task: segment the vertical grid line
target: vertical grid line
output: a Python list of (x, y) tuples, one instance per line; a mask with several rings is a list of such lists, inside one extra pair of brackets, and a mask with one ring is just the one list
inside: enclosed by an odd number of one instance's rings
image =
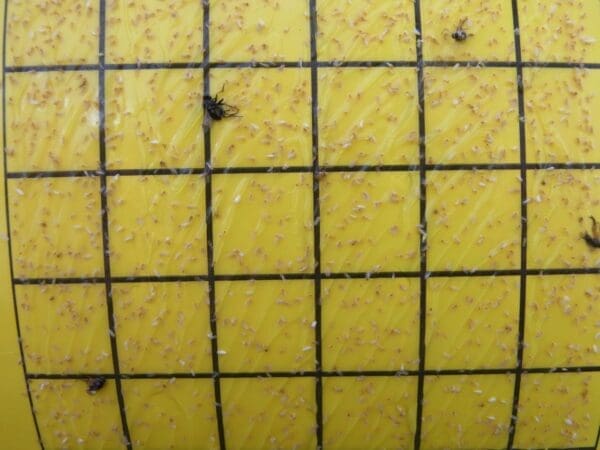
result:
[[(204, 107), (203, 111), (204, 117), (203, 123), (205, 168), (204, 172), (205, 182), (205, 211), (207, 246), (207, 268), (209, 303), (209, 316), (211, 335), (211, 352), (213, 372), (213, 383), (215, 402), (215, 410), (217, 421), (220, 450), (226, 450), (225, 432), (223, 419), (218, 351), (215, 285), (213, 242), (212, 195), (211, 135), (210, 120)], [(209, 0), (202, 0), (203, 12), (203, 96), (210, 96), (210, 76), (209, 69), (210, 53), (209, 49), (210, 43), (210, 9)]]
[(519, 120), (520, 164), (521, 192), (521, 250), (520, 275), (519, 315), (516, 370), (515, 375), (514, 389), (507, 448), (511, 450), (513, 446), (517, 422), (521, 380), (523, 371), (524, 336), (526, 307), (527, 256), (527, 181), (526, 148), (524, 96), (523, 76), (518, 7), (517, 0), (512, 0), (513, 25), (514, 30), (517, 85)]
[(426, 312), (427, 232), (426, 209), (426, 153), (424, 95), (424, 68), (422, 46), (422, 29), (420, 5), (420, 0), (414, 0), (415, 16), (417, 72), (418, 106), (419, 148), (419, 224), (421, 233), (420, 242), (420, 269), (419, 273), (420, 287), (419, 314), (419, 361), (417, 395), (417, 405), (414, 442), (414, 450), (419, 450), (421, 446), (421, 435), (423, 411), (425, 372), (426, 344), (425, 340)]
[(122, 429), (126, 446), (130, 450), (132, 446), (127, 420), (124, 399), (122, 391), (120, 367), (119, 362), (112, 292), (112, 282), (110, 260), (110, 254), (108, 216), (106, 161), (105, 122), (105, 72), (104, 68), (105, 62), (106, 6), (106, 0), (99, 0), (99, 68), (98, 72), (99, 80), (98, 98), (99, 116), (99, 130), (100, 188), (102, 232), (102, 246), (104, 270), (104, 279), (107, 311), (113, 367), (116, 391), (120, 414)]
[(28, 400), (38, 441), (40, 445), (41, 450), (45, 448), (42, 440), (34, 407), (28, 379), (27, 367), (23, 347), (18, 309), (16, 295), (12, 250), (12, 244), (10, 220), (8, 195), (7, 158), (6, 95), (6, 62), (8, 11), (8, 6), (9, 0), (4, 0), (4, 6), (3, 37), (2, 60), (2, 98), (3, 158), (4, 183), (6, 223), (8, 240), (7, 241), (12, 298), (19, 350), (20, 358)]
[(316, 416), (317, 449), (323, 449), (323, 414), (322, 359), (322, 325), (321, 302), (321, 265), (320, 242), (320, 190), (319, 179), (320, 175), (319, 156), (318, 103), (318, 70), (316, 41), (317, 37), (317, 9), (316, 0), (309, 0), (310, 28), (311, 89), (312, 105), (311, 123), (312, 129), (312, 145), (313, 199), (313, 226), (314, 272), (314, 295), (315, 339), (315, 366), (316, 370), (315, 381)]

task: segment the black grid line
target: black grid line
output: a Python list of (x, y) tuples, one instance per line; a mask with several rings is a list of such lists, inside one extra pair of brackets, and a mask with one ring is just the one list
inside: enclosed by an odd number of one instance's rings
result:
[[(119, 176), (154, 176), (177, 175), (206, 175), (206, 168), (195, 167), (197, 168), (159, 168), (135, 169), (77, 170), (31, 171), (8, 172), (6, 176), (10, 179), (63, 178), (90, 177), (106, 176), (110, 177)], [(255, 174), (288, 173), (313, 173), (316, 167), (310, 166), (258, 166), (256, 167), (217, 167), (211, 168), (211, 174)], [(420, 172), (420, 165), (348, 165), (316, 166), (319, 173), (356, 172)], [(464, 171), (521, 170), (522, 164), (518, 163), (496, 163), (480, 164), (425, 164), (425, 170), (430, 171)], [(526, 170), (600, 170), (600, 162), (587, 162), (583, 163), (525, 163)]]
[(12, 243), (10, 217), (9, 211), (7, 165), (7, 146), (6, 105), (6, 63), (8, 6), (9, 0), (5, 0), (4, 6), (2, 61), (2, 132), (4, 188), (4, 205), (6, 216), (6, 232), (8, 237), (7, 242), (9, 265), (9, 269), (11, 280), (11, 291), (16, 330), (19, 350), (20, 364), (22, 368), (29, 406), (32, 417), (37, 439), (40, 446), (41, 450), (45, 448), (41, 435), (35, 410), (28, 378), (27, 363), (25, 357), (23, 346), (16, 293), (12, 252)]
[[(311, 68), (314, 61), (253, 61), (209, 62), (205, 61), (175, 62), (143, 62), (114, 64), (110, 63), (105, 65), (105, 70), (111, 71), (124, 70), (201, 69), (208, 67), (214, 69), (243, 68)], [(414, 60), (384, 60), (376, 61), (362, 60), (358, 61), (344, 60), (317, 61), (316, 65), (323, 68), (352, 67), (363, 67), (367, 68), (382, 67), (417, 67), (418, 62)], [(12, 66), (6, 67), (6, 73), (44, 72), (97, 71), (99, 65), (91, 64), (55, 64), (53, 65), (34, 65)], [(458, 61), (449, 61), (423, 60), (423, 67), (461, 67), (484, 68), (507, 68), (516, 67), (518, 63), (514, 61), (456, 60)], [(575, 62), (522, 61), (519, 65), (530, 68), (557, 68), (600, 69), (600, 63)]]
[[(425, 376), (490, 375), (509, 375), (517, 373), (517, 368), (483, 368), (479, 369), (448, 369), (400, 370), (370, 370), (360, 371), (356, 370), (318, 371), (279, 371), (267, 372), (263, 371), (255, 372), (219, 372), (219, 378), (290, 378), (313, 377), (317, 376), (334, 378), (339, 377), (419, 377), (422, 372)], [(156, 373), (121, 373), (121, 379), (173, 379), (214, 378), (215, 374), (211, 372), (188, 372)], [(578, 366), (574, 367), (535, 367), (523, 369), (523, 373), (530, 374), (583, 373), (600, 373), (600, 366)], [(98, 373), (30, 373), (26, 376), (30, 379), (85, 379), (102, 376), (110, 379), (116, 377), (112, 374)]]
[(507, 450), (512, 450), (516, 429), (519, 405), (520, 389), (523, 367), (524, 345), (526, 310), (527, 257), (527, 212), (527, 183), (525, 117), (524, 97), (523, 72), (521, 64), (521, 50), (518, 5), (516, 0), (512, 0), (512, 7), (515, 49), (515, 53), (517, 64), (516, 68), (519, 122), (519, 138), (521, 165), (520, 175), (521, 179), (521, 261), (518, 332), (516, 369), (514, 387), (513, 399), (507, 446)]
[(426, 165), (425, 114), (424, 65), (422, 47), (422, 30), (420, 0), (414, 0), (415, 34), (417, 65), (418, 122), (419, 148), (419, 211), (420, 237), (420, 267), (419, 280), (420, 288), (419, 311), (419, 342), (418, 346), (419, 358), (419, 363), (416, 408), (416, 417), (414, 441), (414, 450), (420, 450), (423, 412), (426, 350), (426, 318), (427, 308), (426, 304), (427, 268), (427, 243), (426, 192), (426, 178), (427, 170)]
[[(311, 273), (271, 273), (267, 274), (214, 274), (214, 281), (228, 281), (313, 280), (316, 276)], [(333, 273), (321, 272), (320, 277), (324, 279), (370, 279), (393, 278), (420, 278), (420, 271), (396, 272), (355, 272)], [(150, 275), (112, 277), (111, 282), (116, 283), (174, 282), (209, 281), (208, 275), (197, 274), (199, 275), (168, 275), (164, 276)], [(462, 277), (516, 276), (522, 275), (520, 269), (508, 269), (510, 270), (430, 271), (425, 273), (425, 278), (453, 277), (457, 278)], [(104, 283), (105, 277), (25, 278), (12, 278), (15, 285), (86, 284)], [(600, 274), (600, 267), (595, 268), (581, 268), (527, 269), (526, 274), (530, 276), (577, 275), (594, 274)]]
[[(224, 426), (220, 379), (216, 308), (214, 262), (214, 251), (212, 209), (212, 178), (211, 155), (211, 141), (210, 118), (205, 108), (203, 112), (204, 150), (205, 166), (204, 170), (205, 188), (205, 218), (206, 222), (208, 287), (209, 301), (209, 318), (211, 334), (211, 355), (213, 371), (213, 381), (216, 415), (220, 450), (226, 450), (225, 430)], [(203, 96), (210, 96), (210, 67), (208, 63), (210, 56), (210, 7), (209, 0), (202, 0), (203, 14)]]
[(321, 292), (321, 261), (320, 238), (320, 187), (319, 180), (321, 175), (319, 164), (318, 90), (317, 37), (318, 28), (316, 0), (309, 0), (310, 31), (311, 83), (311, 94), (312, 100), (311, 117), (312, 139), (312, 167), (313, 189), (313, 238), (314, 260), (314, 300), (315, 342), (315, 365), (316, 371), (315, 378), (316, 430), (317, 450), (323, 449), (323, 391), (322, 368), (322, 335)]
[(109, 328), (112, 360), (117, 398), (123, 434), (127, 449), (131, 450), (132, 446), (127, 419), (124, 398), (122, 390), (114, 310), (112, 292), (112, 281), (110, 259), (108, 206), (107, 178), (105, 174), (106, 166), (105, 123), (106, 118), (105, 79), (104, 63), (105, 57), (106, 13), (106, 0), (100, 0), (99, 5), (99, 68), (98, 72), (99, 82), (98, 96), (99, 116), (99, 152), (100, 170), (103, 174), (99, 177), (100, 183), (101, 214), (102, 230), (102, 246), (104, 270), (104, 278), (108, 324)]

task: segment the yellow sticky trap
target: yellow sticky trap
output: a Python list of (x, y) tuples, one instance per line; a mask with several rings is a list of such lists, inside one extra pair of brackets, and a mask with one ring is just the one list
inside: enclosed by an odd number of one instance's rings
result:
[(323, 353), (323, 370), (334, 371), (361, 370), (418, 370), (419, 306), (419, 279), (383, 279), (361, 280), (352, 280), (326, 280), (322, 281)]
[(512, 401), (514, 387), (514, 375), (470, 375), (425, 377), (422, 435), (421, 442), (422, 448), (432, 450), (453, 448), (458, 449), (505, 449), (511, 417)]
[(15, 276), (19, 278), (52, 277), (99, 276), (103, 274), (100, 186), (97, 178), (71, 178), (17, 179), (8, 181), (8, 192), (11, 221), (12, 253)]
[(283, 2), (276, 0), (265, 0), (258, 4), (242, 0), (213, 0), (210, 4), (210, 53), (211, 61), (291, 61), (306, 60), (310, 59), (309, 20), (308, 2), (303, 0), (287, 0)]
[(106, 307), (106, 297), (104, 285), (65, 285), (35, 286), (16, 286), (16, 292), (23, 345), (28, 371), (35, 373), (109, 373), (113, 371)]
[(195, 175), (171, 175), (167, 176), (128, 176), (108, 178), (108, 200), (110, 212), (110, 241), (112, 276), (203, 274), (207, 273), (205, 215), (205, 184), (203, 178)]
[(321, 165), (372, 165), (395, 164), (418, 164), (418, 110), (416, 72), (411, 68), (376, 68), (327, 68), (319, 69), (318, 81), (319, 103), (319, 153)]
[(219, 363), (220, 370), (227, 372), (256, 372), (291, 371), (295, 372), (315, 370), (314, 330), (312, 325), (314, 318), (314, 287), (312, 281), (289, 280), (281, 281), (216, 282), (216, 310), (218, 331)]
[(122, 382), (124, 397), (130, 419), (128, 424), (133, 447), (142, 450), (194, 450), (200, 448), (208, 450), (215, 450), (219, 448), (219, 441), (215, 413), (213, 380), (207, 379), (141, 380), (126, 380)]
[(79, 0), (62, 0), (58, 2), (33, 2), (29, 0), (10, 0), (8, 8), (7, 33), (7, 40), (11, 44), (6, 46), (6, 57), (8, 65), (37, 65), (98, 63), (99, 8), (99, 0), (91, 0), (83, 2)]
[(416, 377), (365, 377), (355, 378), (336, 377), (323, 379), (324, 410), (323, 415), (324, 430), (323, 435), (323, 447), (334, 450), (352, 450), (396, 448), (412, 448), (416, 418), (416, 400), (417, 381)]
[(436, 370), (448, 369), (513, 368), (516, 363), (519, 305), (519, 277), (491, 277), (487, 278), (475, 277), (431, 278), (427, 280), (427, 304), (428, 310), (426, 322), (426, 368)]
[(191, 69), (182, 70), (174, 69), (162, 69), (158, 70), (128, 71), (110, 71), (106, 73), (106, 137), (107, 167), (117, 169), (182, 168), (195, 168), (204, 166), (204, 144), (202, 122), (203, 113), (202, 98), (202, 71)]
[(77, 449), (86, 448), (103, 450), (125, 449), (114, 381), (108, 379), (104, 386), (93, 395), (87, 394), (87, 380), (31, 380), (29, 384), (40, 431), (46, 449)]
[(428, 262), (427, 266), (429, 270), (453, 270), (518, 269), (520, 265), (520, 183), (518, 171), (464, 171), (438, 171), (429, 173), (427, 183)]
[(117, 329), (116, 333), (121, 371), (132, 373), (191, 373), (212, 371), (207, 284), (202, 282), (186, 282), (184, 283), (167, 283), (117, 284), (113, 285), (113, 299)]
[(524, 374), (521, 383), (518, 418), (514, 445), (518, 448), (581, 448), (594, 446), (600, 420), (600, 377), (595, 373), (553, 373), (551, 374)]
[[(600, 61), (600, 30), (598, 26), (598, 18), (600, 14), (600, 3), (593, 1), (548, 2), (541, 0), (519, 0), (518, 6), (522, 52), (524, 61), (559, 61), (582, 62), (596, 63)], [(580, 92), (590, 92), (585, 89)]]
[(221, 379), (221, 385), (225, 438), (228, 448), (237, 449), (261, 449), (265, 448), (286, 449), (297, 448), (301, 449), (316, 448), (315, 415), (315, 382), (313, 378), (247, 378), (245, 379)]
[(7, 76), (6, 106), (7, 110), (7, 164), (9, 171), (54, 170), (92, 170), (98, 168), (99, 160), (98, 126), (99, 116), (97, 101), (98, 89), (98, 76), (96, 72), (36, 72), (12, 74)]
[(600, 266), (600, 255), (587, 245), (582, 237), (585, 232), (591, 233), (591, 221), (588, 216), (600, 217), (600, 205), (597, 200), (600, 196), (600, 178), (595, 170), (557, 170), (547, 171), (528, 171), (527, 185), (528, 189), (528, 242), (527, 263), (529, 267), (548, 268), (583, 268)]
[[(444, 0), (428, 0), (421, 4), (423, 48), (424, 60), (441, 61), (515, 61), (515, 56), (513, 22), (511, 2), (504, 0), (467, 0), (459, 2)], [(457, 42), (452, 38), (452, 34), (461, 24), (468, 37), (463, 41)]]
[(212, 162), (215, 167), (262, 167), (310, 166), (312, 162), (311, 101), (310, 69), (260, 69), (221, 69), (211, 72), (211, 87), (212, 95), (223, 99), (225, 103), (237, 108), (239, 117), (213, 122), (211, 126), (212, 152)]
[(516, 74), (514, 69), (492, 68), (427, 68), (425, 72), (425, 95), (427, 146), (427, 162), (431, 164), (466, 163), (491, 163), (519, 162), (519, 137)]
[(317, 47), (319, 60), (366, 60), (370, 61), (391, 60), (415, 60), (415, 18), (413, 2), (409, 0), (390, 0), (361, 2), (349, 0), (318, 0), (318, 26)]
[(597, 275), (564, 275), (547, 277), (539, 276), (527, 278), (527, 310), (525, 322), (525, 340), (524, 363), (528, 367), (600, 366), (600, 346), (597, 321), (600, 316), (600, 281)]
[(202, 33), (203, 13), (202, 2), (194, 0), (176, 0), (166, 2), (162, 0), (110, 0), (106, 6), (106, 39), (107, 63), (161, 62), (196, 62), (202, 59)]
[(263, 174), (243, 175), (237, 174), (215, 175), (212, 180), (215, 271), (219, 274), (245, 274), (308, 272), (313, 271), (313, 227), (312, 178), (311, 174), (293, 174)]
[(369, 172), (367, 173), (328, 173), (321, 181), (321, 249), (323, 272), (354, 272), (418, 270), (419, 264), (419, 181), (418, 172)]
[(600, 134), (596, 125), (600, 116), (600, 97), (597, 92), (597, 88), (600, 84), (600, 72), (593, 70), (572, 69), (526, 68), (523, 73), (525, 88), (524, 92), (526, 125), (527, 161), (538, 163), (570, 162), (575, 163), (592, 163), (600, 160), (600, 146), (598, 142)]

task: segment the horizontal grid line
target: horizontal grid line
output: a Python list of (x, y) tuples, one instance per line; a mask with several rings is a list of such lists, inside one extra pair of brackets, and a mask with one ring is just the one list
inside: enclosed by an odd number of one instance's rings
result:
[[(107, 71), (132, 70), (185, 69), (203, 69), (207, 67), (212, 69), (243, 68), (300, 68), (311, 69), (311, 61), (249, 61), (211, 62), (207, 65), (199, 60), (195, 62), (161, 62), (127, 63), (112, 63), (104, 64), (103, 69)], [(441, 67), (504, 68), (524, 67), (529, 68), (567, 68), (600, 69), (600, 63), (578, 62), (548, 62), (526, 61), (519, 63), (515, 61), (479, 61), (475, 60), (447, 61), (424, 60), (422, 64), (426, 67)], [(364, 67), (368, 68), (381, 67), (416, 67), (417, 60), (345, 61), (317, 61), (316, 66), (320, 68), (355, 67)], [(9, 66), (4, 70), (8, 73), (74, 71), (97, 71), (101, 68), (99, 64), (51, 64), (45, 65)]]
[[(268, 372), (264, 371), (258, 372), (223, 372), (219, 373), (207, 372), (141, 373), (121, 373), (120, 377), (124, 379), (162, 379), (181, 378), (185, 379), (194, 378), (206, 379), (218, 377), (223, 378), (295, 378), (320, 376), (333, 378), (338, 377), (415, 377), (419, 375), (419, 370), (400, 370), (370, 370), (362, 371), (350, 370), (330, 371), (326, 370), (320, 371), (278, 371)], [(490, 368), (488, 369), (424, 369), (424, 375), (429, 376), (493, 375), (516, 374), (517, 368)], [(550, 374), (573, 373), (593, 373), (600, 372), (600, 366), (577, 366), (575, 367), (538, 368), (523, 368), (523, 374)], [(28, 373), (28, 379), (85, 379), (97, 377), (104, 377), (112, 380), (116, 376), (111, 373), (66, 373), (62, 374), (40, 373)]]
[[(207, 170), (203, 167), (195, 168), (118, 169), (109, 169), (104, 172), (100, 170), (30, 171), (8, 172), (6, 178), (13, 179), (58, 178), (70, 178), (112, 176), (150, 176), (173, 175), (205, 175)], [(258, 174), (281, 173), (312, 173), (312, 166), (262, 166), (258, 167), (246, 167), (212, 168), (211, 174)], [(318, 171), (323, 173), (332, 172), (419, 172), (419, 165), (347, 165), (319, 166)], [(427, 164), (424, 168), (428, 171), (458, 171), (465, 170), (483, 171), (490, 170), (520, 170), (520, 163), (507, 163), (505, 164)], [(600, 170), (600, 162), (591, 162), (589, 163), (532, 163), (526, 164), (527, 170)]]
[[(272, 273), (268, 274), (226, 274), (214, 276), (215, 281), (262, 281), (313, 280), (316, 276), (312, 273)], [(352, 272), (334, 273), (322, 272), (320, 276), (324, 279), (369, 279), (402, 278), (419, 278), (420, 271), (396, 271), (392, 272)], [(142, 275), (138, 276), (116, 276), (111, 278), (112, 283), (170, 282), (181, 282), (208, 281), (208, 275)], [(13, 282), (17, 285), (75, 284), (92, 284), (105, 282), (105, 277), (66, 277), (44, 278), (24, 278), (14, 277)], [(521, 273), (520, 269), (508, 269), (506, 270), (450, 271), (432, 271), (426, 273), (426, 278), (438, 278), (445, 277), (450, 278), (469, 277), (504, 276), (517, 276)], [(589, 268), (575, 268), (533, 269), (529, 268), (526, 272), (528, 276), (557, 275), (573, 275), (600, 274), (600, 267), (593, 267)]]

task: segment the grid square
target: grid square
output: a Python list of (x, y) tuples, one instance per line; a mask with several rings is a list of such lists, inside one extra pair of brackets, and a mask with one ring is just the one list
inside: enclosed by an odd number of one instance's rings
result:
[(419, 270), (419, 175), (414, 172), (384, 172), (348, 173), (328, 173), (321, 182), (321, 242), (322, 268), (324, 272), (386, 271)]
[(106, 39), (107, 63), (161, 62), (196, 62), (202, 60), (202, 37), (203, 15), (202, 2), (195, 0), (171, 0), (167, 2), (163, 0), (112, 0), (107, 2), (106, 21)]
[(327, 68), (319, 69), (319, 156), (321, 165), (373, 165), (418, 164), (418, 108), (416, 71), (411, 68), (375, 68)]
[(434, 370), (450, 369), (511, 368), (516, 365), (517, 353), (520, 282), (519, 277), (454, 277), (450, 278), (431, 278), (427, 280), (427, 301), (428, 311), (426, 319), (426, 345), (427, 349), (426, 368)]
[(91, 177), (72, 177), (70, 178), (18, 179), (8, 180), (8, 196), (11, 221), (12, 252), (15, 278), (91, 277), (103, 275), (104, 271), (103, 264), (100, 194), (99, 179)]
[(297, 372), (314, 370), (315, 353), (314, 348), (314, 331), (312, 324), (314, 317), (314, 287), (312, 281), (298, 280), (287, 281), (262, 281), (216, 282), (216, 310), (219, 350), (225, 353), (219, 355), (219, 369), (226, 372), (261, 372), (288, 371)]
[(221, 385), (225, 439), (229, 448), (241, 449), (245, 448), (252, 449), (264, 448), (266, 444), (271, 448), (316, 448), (315, 417), (316, 408), (314, 401), (315, 381), (311, 378), (247, 378), (245, 379), (221, 379)]
[(600, 14), (600, 3), (591, 1), (547, 2), (532, 0), (520, 0), (518, 4), (523, 61), (566, 62), (600, 62), (600, 30), (598, 26), (598, 18)]
[(323, 361), (323, 370), (334, 371), (357, 370), (418, 370), (419, 352), (419, 279), (405, 279), (335, 280), (326, 280), (322, 281)]
[(519, 163), (519, 126), (515, 69), (504, 68), (429, 68), (425, 69), (425, 123), (427, 131), (427, 162), (435, 164), (460, 163)]
[(421, 442), (422, 447), (431, 450), (452, 448), (463, 449), (502, 449), (506, 448), (511, 417), (512, 401), (514, 386), (514, 375), (459, 375), (457, 376), (429, 376), (425, 378), (422, 433)]
[(214, 167), (248, 167), (265, 166), (269, 167), (306, 166), (312, 165), (311, 94), (310, 71), (304, 68), (252, 69), (220, 69), (211, 72), (211, 87), (214, 95), (223, 96), (226, 102), (234, 104), (239, 110), (239, 117), (227, 120), (213, 122), (211, 126), (212, 154), (212, 162)]
[(94, 64), (98, 62), (99, 37), (99, 0), (91, 0), (84, 2), (77, 0), (62, 0), (58, 2), (33, 2), (29, 0), (10, 0), (6, 25), (7, 41), (6, 49), (7, 53), (7, 65), (15, 66), (36, 65), (71, 64)]
[(323, 437), (324, 448), (335, 450), (357, 450), (395, 448), (412, 448), (416, 422), (416, 405), (417, 377), (363, 377), (357, 378), (335, 377), (323, 379), (324, 410)]
[(600, 72), (595, 70), (534, 68), (523, 70), (526, 126), (526, 141), (527, 161), (535, 163), (562, 163), (566, 162), (583, 163), (597, 163), (600, 159), (600, 147), (597, 143), (600, 139), (600, 131), (596, 125), (600, 120), (600, 96), (597, 92), (597, 88), (600, 84)]
[[(427, 176), (427, 186), (428, 260), (427, 265), (429, 270), (483, 270), (516, 269), (520, 268), (520, 179), (518, 171), (464, 171), (429, 172)], [(493, 204), (493, 208), (484, 207)]]
[(38, 72), (20, 73), (7, 75), (6, 110), (7, 167), (9, 171), (91, 170), (97, 169), (99, 165), (99, 150), (98, 127), (99, 118), (98, 103), (98, 77), (96, 72)]
[(575, 448), (594, 447), (600, 418), (600, 377), (595, 373), (556, 373), (552, 374), (522, 374), (518, 416), (514, 445), (520, 448)]
[(313, 224), (312, 179), (311, 174), (230, 174), (213, 176), (213, 213), (215, 270), (217, 274), (250, 274), (273, 273), (312, 272), (314, 264), (313, 257)]
[(205, 183), (201, 177), (190, 175), (178, 175), (154, 176), (129, 176), (108, 178), (109, 228), (110, 236), (111, 266), (113, 276), (157, 275), (198, 275), (207, 273), (205, 206)]
[(106, 296), (104, 285), (32, 285), (28, 286), (15, 286), (24, 352), (28, 371), (35, 373), (109, 373), (113, 371), (106, 307)]
[(215, 414), (213, 381), (204, 379), (172, 379), (170, 380), (122, 380), (125, 403), (127, 407), (129, 429), (133, 446), (137, 449), (165, 449), (192, 450), (200, 448), (215, 450), (220, 447)]
[(208, 298), (208, 284), (203, 282), (191, 282), (169, 283), (159, 283), (113, 284), (113, 297), (117, 342), (120, 365), (122, 372), (139, 373), (178, 373), (212, 372), (212, 368)]
[(308, 2), (301, 0), (288, 0), (284, 3), (277, 1), (270, 2), (255, 0), (212, 0), (210, 7), (211, 16), (210, 25), (210, 53), (211, 61), (307, 61), (310, 57), (310, 39)]
[(600, 170), (537, 170), (528, 172), (527, 188), (528, 194), (528, 242), (527, 263), (529, 267), (550, 268), (571, 268), (600, 267), (600, 255), (587, 245), (582, 237), (585, 232), (590, 232), (591, 226), (590, 215), (600, 219)]
[(107, 166), (112, 169), (187, 168), (204, 167), (204, 143), (202, 123), (203, 111), (202, 100), (202, 70), (161, 69), (160, 70), (110, 71), (106, 73), (106, 140)]
[(598, 329), (598, 319), (600, 315), (600, 278), (596, 275), (580, 275), (540, 276), (528, 277), (527, 288), (527, 303), (525, 327), (524, 367), (600, 366), (600, 353)]
[(370, 61), (401, 60), (415, 60), (415, 38), (414, 34), (415, 24), (414, 6), (412, 0), (391, 0), (359, 2), (348, 0), (320, 0), (318, 6), (318, 18), (317, 52), (320, 60), (366, 60)]
[[(515, 54), (513, 20), (511, 2), (504, 0), (487, 0), (483, 3), (479, 0), (467, 0), (459, 2), (449, 2), (445, 0), (427, 0), (421, 5), (422, 13), (422, 20), (423, 54), (426, 61), (515, 61)], [(455, 41), (451, 36), (464, 19), (463, 29), (467, 32), (468, 38), (461, 42)]]
[(87, 380), (29, 380), (29, 386), (40, 432), (45, 448), (54, 449), (64, 448), (67, 442), (69, 447), (125, 449), (114, 380), (107, 380), (103, 388), (94, 395), (87, 394)]

